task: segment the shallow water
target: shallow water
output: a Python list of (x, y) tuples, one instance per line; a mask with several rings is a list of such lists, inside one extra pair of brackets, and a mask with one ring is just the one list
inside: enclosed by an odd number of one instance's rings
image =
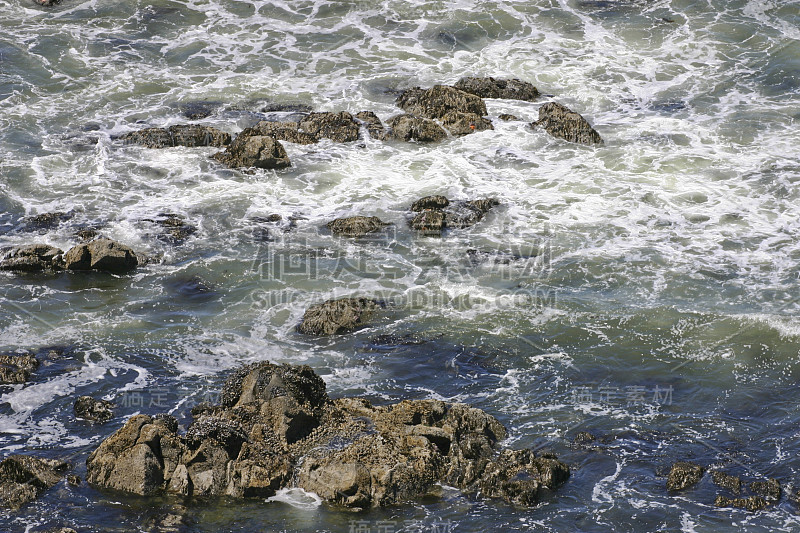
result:
[[(467, 497), (444, 486), (441, 498), (354, 515), (322, 507), (298, 509), (283, 500), (270, 502), (187, 502), (142, 499), (61, 484), (18, 513), (0, 515), (0, 530), (17, 532), (67, 525), (82, 531), (144, 531), (171, 511), (185, 513), (184, 531), (346, 531), (359, 524), (377, 531), (382, 520), (400, 528), (518, 531), (794, 531), (800, 526), (795, 505), (786, 499), (760, 514), (712, 507), (718, 489), (706, 477), (695, 489), (675, 496), (665, 492), (665, 474), (673, 460), (690, 459), (751, 480), (775, 476), (789, 489), (797, 476), (800, 325), (797, 316), (798, 241), (800, 4), (774, 1), (432, 1), (364, 2), (191, 0), (187, 2), (71, 0), (45, 10), (26, 0), (10, 0), (0, 14), (0, 245), (43, 242), (67, 249), (79, 228), (92, 227), (159, 260), (131, 274), (0, 275), (0, 348), (35, 351), (46, 361), (29, 385), (0, 388), (0, 446), (3, 455), (19, 452), (71, 458), (81, 477), (88, 452), (134, 413), (172, 412), (185, 424), (189, 405), (215, 396), (229, 369), (255, 359), (309, 364), (326, 379), (331, 396), (362, 395), (380, 404), (407, 398), (438, 398), (468, 402), (497, 416), (510, 430), (509, 445), (553, 450), (574, 469), (571, 481), (530, 510)], [(538, 103), (487, 100), (495, 129), (429, 146), (374, 142), (286, 146), (293, 168), (247, 174), (222, 168), (210, 158), (212, 148), (149, 149), (122, 145), (115, 136), (144, 127), (187, 123), (186, 105), (204, 101), (213, 114), (198, 121), (234, 133), (262, 118), (289, 117), (293, 112), (262, 111), (274, 104), (307, 105), (319, 110), (374, 111), (384, 120), (396, 114), (396, 90), (456, 81), (464, 75), (515, 77), (532, 82), (546, 95)], [(379, 296), (390, 304), (373, 325), (350, 335), (314, 340), (293, 330), (310, 303), (350, 294)], [(405, 224), (410, 202), (429, 193), (462, 199), (494, 196), (503, 203), (476, 226), (434, 238), (416, 237)], [(583, 114), (606, 140), (603, 147), (572, 146), (526, 126), (550, 98)], [(372, 214), (396, 225), (378, 239), (353, 240), (334, 238), (321, 228), (333, 217)], [(82, 393), (116, 401), (115, 419), (98, 429), (73, 418), (72, 401)], [(198, 229), (181, 244), (168, 243), (150, 220), (164, 212), (179, 214)], [(53, 211), (73, 212), (73, 218), (42, 232), (21, 231), (25, 217)], [(603, 436), (595, 450), (570, 444), (579, 430)], [(283, 215), (283, 224), (257, 222), (273, 212)], [(500, 113), (515, 113), (522, 121), (499, 122)]]

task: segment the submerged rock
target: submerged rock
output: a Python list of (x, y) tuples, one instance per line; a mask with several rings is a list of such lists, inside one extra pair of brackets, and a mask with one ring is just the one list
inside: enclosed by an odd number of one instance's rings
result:
[(224, 384), (220, 405), (199, 405), (192, 412), (195, 419), (183, 436), (176, 433), (177, 425), (143, 415), (134, 416), (121, 429), (102, 443), (87, 459), (87, 481), (96, 486), (149, 495), (165, 491), (185, 495), (268, 497), (289, 484), (316, 493), (328, 502), (356, 509), (390, 505), (412, 500), (430, 493), (438, 483), (523, 505), (534, 505), (542, 488), (555, 489), (569, 478), (569, 468), (550, 455), (536, 456), (532, 450), (498, 450), (498, 443), (506, 437), (506, 429), (491, 415), (466, 405), (432, 400), (405, 401), (379, 408), (360, 398), (329, 399), (323, 380), (307, 366), (277, 365), (262, 361), (240, 368)]
[(139, 263), (138, 257), (132, 249), (113, 240), (101, 238), (87, 243), (78, 245), (70, 249), (64, 256), (65, 268), (69, 270), (99, 270), (119, 274), (128, 272), (136, 268)]
[(501, 120), (506, 121), (514, 121), (521, 120), (516, 115), (510, 114), (501, 114), (497, 117)]
[(301, 333), (312, 335), (331, 335), (351, 330), (364, 325), (369, 318), (380, 306), (377, 300), (363, 298), (342, 298), (328, 301), (311, 306), (305, 313), (297, 329)]
[(711, 472), (712, 482), (716, 485), (728, 489), (735, 494), (739, 494), (741, 491), (742, 483), (739, 477), (727, 474), (720, 471), (716, 470)]
[(453, 87), (444, 85), (438, 85), (426, 90), (417, 87), (406, 90), (398, 97), (396, 104), (408, 114), (431, 119), (441, 119), (451, 111), (474, 114), (481, 117), (487, 115), (487, 110), (485, 104), (481, 98)]
[(147, 128), (122, 135), (119, 139), (128, 144), (138, 144), (150, 148), (164, 148), (180, 146), (191, 147), (223, 147), (231, 143), (231, 135), (218, 129), (212, 127), (193, 124), (187, 125), (176, 125), (165, 128)]
[(60, 481), (68, 467), (67, 463), (57, 460), (40, 458), (24, 455), (10, 455), (0, 463), (0, 506), (13, 509), (18, 509), (23, 505), (35, 499), (42, 493)]
[(387, 121), (387, 124), (391, 129), (386, 137), (409, 142), (411, 141), (422, 142), (437, 142), (447, 137), (447, 132), (436, 121), (429, 119), (415, 116), (408, 114), (394, 116)]
[(319, 141), (319, 137), (302, 130), (297, 122), (274, 122), (262, 121), (251, 128), (245, 129), (239, 136), (263, 135), (272, 137), (279, 140), (306, 145), (315, 143)]
[(751, 482), (749, 488), (754, 493), (765, 498), (769, 502), (775, 503), (780, 499), (782, 491), (780, 483), (777, 479), (771, 478), (765, 481), (757, 481)]
[(490, 120), (473, 113), (464, 113), (451, 111), (442, 118), (442, 124), (453, 136), (461, 136), (481, 131), (492, 130), (494, 129)]
[(61, 258), (63, 251), (57, 248), (43, 244), (34, 244), (14, 248), (8, 251), (0, 260), (0, 270), (27, 272), (38, 272), (48, 270), (60, 269), (62, 266)]
[(89, 396), (81, 396), (75, 402), (73, 407), (74, 413), (76, 417), (94, 422), (103, 423), (111, 419), (113, 416), (112, 408), (115, 407), (113, 403), (108, 401), (95, 399)]
[(299, 123), (299, 127), (305, 132), (318, 138), (328, 138), (335, 142), (350, 142), (358, 140), (360, 125), (349, 112), (311, 112)]
[(537, 99), (540, 94), (536, 87), (530, 83), (522, 81), (518, 79), (497, 79), (490, 77), (483, 78), (473, 77), (463, 77), (453, 86), (456, 88), (483, 98), (513, 99), (527, 101), (533, 101)]
[(183, 216), (171, 213), (161, 213), (154, 219), (144, 219), (145, 222), (149, 222), (164, 228), (157, 237), (161, 241), (178, 246), (197, 231), (197, 227), (186, 222)]
[(292, 166), (287, 154), (281, 143), (273, 137), (262, 135), (239, 135), (228, 147), (224, 152), (220, 152), (211, 156), (216, 160), (233, 168), (248, 168), (252, 167), (266, 169), (278, 169)]
[(600, 136), (581, 115), (556, 102), (550, 102), (541, 106), (539, 110), (539, 120), (530, 124), (531, 128), (543, 127), (548, 134), (571, 142), (590, 145), (595, 144), (603, 144), (603, 140)]
[(491, 208), (499, 205), (499, 201), (493, 198), (458, 202), (451, 202), (443, 196), (436, 195), (422, 198), (414, 202), (411, 207), (412, 212), (418, 213), (410, 220), (410, 227), (425, 234), (439, 235), (446, 229), (455, 229), (469, 227), (480, 221)]
[(361, 237), (367, 234), (379, 231), (390, 224), (382, 221), (377, 217), (353, 216), (354, 217), (338, 218), (328, 223), (326, 226), (331, 232), (337, 235), (351, 237)]
[(5, 354), (0, 356), (0, 384), (22, 384), (27, 382), (31, 378), (31, 373), (37, 370), (40, 364), (37, 358), (32, 354)]
[(753, 496), (746, 498), (729, 498), (724, 496), (718, 495), (715, 500), (714, 505), (717, 507), (727, 507), (744, 509), (753, 512), (765, 509), (768, 506), (767, 501), (762, 498), (757, 496)]
[(74, 216), (74, 213), (57, 211), (56, 212), (45, 213), (25, 218), (19, 231), (29, 232), (36, 231), (41, 232), (45, 232), (58, 226), (62, 223), (70, 219)]
[(684, 489), (699, 482), (705, 472), (705, 468), (699, 465), (689, 462), (679, 461), (674, 464), (669, 472), (666, 486), (668, 491), (675, 491)]

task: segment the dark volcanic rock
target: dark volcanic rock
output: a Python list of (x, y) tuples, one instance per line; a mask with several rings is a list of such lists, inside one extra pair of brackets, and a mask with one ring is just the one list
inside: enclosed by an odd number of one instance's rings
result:
[(453, 86), (456, 88), (483, 98), (513, 99), (527, 101), (535, 101), (539, 96), (539, 92), (536, 87), (530, 83), (515, 79), (508, 80), (489, 77), (485, 78), (469, 77), (463, 77)]
[(714, 505), (717, 507), (727, 507), (744, 509), (753, 512), (762, 510), (768, 506), (767, 502), (762, 497), (754, 496), (747, 498), (728, 498), (724, 496), (718, 495), (715, 500)]
[(31, 373), (38, 369), (40, 363), (36, 357), (32, 354), (23, 354), (17, 355), (5, 354), (0, 356), (0, 384), (20, 384), (25, 383), (30, 379)]
[(349, 112), (311, 112), (299, 123), (299, 127), (304, 131), (318, 138), (328, 138), (335, 142), (349, 142), (358, 140), (359, 136), (359, 124)]
[(118, 274), (128, 272), (138, 267), (139, 261), (134, 251), (130, 248), (110, 239), (98, 239), (89, 243), (77, 245), (69, 250), (64, 256), (65, 268), (69, 270), (99, 270)]
[(689, 462), (680, 461), (675, 463), (672, 467), (669, 473), (666, 486), (668, 490), (672, 491), (681, 490), (693, 485), (700, 481), (706, 468), (699, 465)]
[(75, 401), (73, 409), (76, 417), (94, 422), (103, 423), (111, 419), (113, 416), (112, 408), (115, 407), (113, 403), (108, 401), (95, 399), (89, 396), (81, 396)]
[(364, 325), (369, 318), (380, 306), (377, 301), (366, 298), (340, 298), (342, 299), (330, 300), (310, 307), (305, 313), (302, 320), (296, 329), (301, 333), (312, 335), (330, 335), (351, 330)]
[(276, 139), (303, 145), (313, 144), (319, 141), (319, 137), (300, 129), (300, 125), (296, 122), (274, 122), (262, 121), (254, 126), (243, 131), (240, 136), (264, 135), (273, 137)]
[(350, 237), (360, 237), (370, 233), (380, 231), (389, 224), (382, 221), (377, 217), (352, 216), (354, 217), (338, 218), (328, 223), (326, 226), (333, 234)]
[(270, 136), (254, 135), (240, 136), (227, 147), (226, 151), (213, 154), (213, 158), (233, 168), (245, 168), (252, 167), (266, 169), (277, 169), (291, 166), (287, 153), (279, 141)]
[(461, 136), (480, 131), (492, 130), (494, 129), (490, 120), (477, 115), (473, 113), (464, 113), (451, 111), (442, 118), (442, 124), (453, 136)]
[(602, 138), (581, 115), (556, 102), (550, 102), (541, 106), (539, 110), (539, 120), (530, 124), (532, 128), (541, 127), (552, 136), (564, 139), (570, 142), (585, 144), (603, 144)]
[(361, 122), (366, 127), (369, 134), (370, 138), (377, 140), (386, 140), (388, 136), (386, 129), (381, 121), (374, 112), (368, 111), (363, 111), (356, 114), (355, 118)]
[(188, 125), (176, 125), (165, 128), (148, 128), (122, 135), (120, 139), (124, 142), (130, 144), (138, 144), (150, 148), (165, 148), (178, 146), (193, 147), (224, 147), (231, 142), (231, 135), (213, 127), (190, 124)]
[(437, 85), (427, 90), (413, 88), (405, 91), (398, 97), (396, 104), (408, 114), (431, 119), (440, 119), (452, 111), (475, 114), (481, 117), (487, 115), (486, 105), (480, 97), (449, 86)]
[(781, 499), (781, 487), (780, 483), (777, 479), (771, 478), (765, 481), (755, 481), (750, 484), (749, 488), (754, 493), (765, 498), (769, 502), (775, 502)]
[(735, 494), (739, 494), (741, 491), (742, 483), (739, 477), (727, 474), (716, 470), (711, 472), (712, 482), (718, 486), (729, 489), (731, 491)]
[(36, 244), (13, 248), (7, 252), (0, 261), (0, 270), (5, 270), (27, 272), (38, 272), (46, 270), (60, 269), (62, 267), (61, 258), (63, 253), (60, 249), (44, 244)]
[(261, 361), (239, 369), (225, 382), (219, 406), (199, 405), (192, 412), (195, 419), (184, 436), (177, 435), (175, 425), (143, 415), (135, 416), (97, 448), (87, 460), (87, 480), (93, 485), (149, 495), (162, 491), (189, 496), (269, 497), (288, 484), (316, 493), (329, 502), (357, 509), (397, 504), (427, 495), (438, 483), (460, 487), (465, 493), (479, 493), (522, 505), (535, 504), (541, 488), (554, 490), (569, 478), (569, 468), (550, 455), (536, 456), (531, 450), (499, 450), (498, 443), (507, 436), (505, 428), (491, 415), (466, 405), (432, 400), (406, 401), (378, 408), (359, 398), (329, 399), (323, 381), (307, 366), (277, 365)]
[(388, 137), (404, 141), (429, 142), (437, 142), (447, 137), (447, 132), (437, 123), (433, 120), (407, 114), (391, 117), (386, 124), (391, 128)]
[(0, 463), (0, 506), (13, 509), (18, 509), (23, 505), (35, 499), (42, 493), (57, 483), (63, 476), (68, 467), (67, 463), (56, 460), (39, 458), (25, 455), (10, 455)]

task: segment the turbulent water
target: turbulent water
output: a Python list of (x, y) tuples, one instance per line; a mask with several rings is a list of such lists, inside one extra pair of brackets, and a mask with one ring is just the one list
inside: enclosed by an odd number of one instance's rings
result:
[[(569, 482), (530, 510), (468, 496), (443, 486), (441, 498), (353, 515), (318, 505), (316, 496), (287, 490), (268, 501), (198, 503), (135, 498), (60, 484), (19, 512), (0, 514), (0, 531), (21, 532), (64, 526), (95, 532), (147, 530), (168, 514), (183, 513), (183, 531), (475, 531), (797, 531), (800, 517), (788, 496), (800, 476), (799, 387), (800, 161), (800, 3), (774, 0), (660, 0), (402, 1), (68, 0), (46, 9), (29, 0), (3, 0), (0, 17), (0, 245), (44, 242), (65, 250), (76, 243), (75, 230), (91, 227), (156, 259), (132, 275), (72, 274), (0, 275), (0, 347), (6, 351), (34, 351), (44, 363), (29, 384), (0, 388), (0, 456), (18, 452), (69, 459), (83, 478), (87, 454), (134, 413), (172, 412), (185, 424), (190, 405), (214, 397), (230, 368), (259, 359), (309, 364), (325, 378), (331, 396), (360, 395), (380, 404), (408, 398), (437, 398), (470, 403), (497, 416), (510, 430), (509, 446), (553, 451), (573, 469)], [(210, 158), (214, 148), (149, 149), (121, 144), (117, 136), (144, 127), (187, 123), (190, 110), (209, 112), (200, 122), (235, 134), (260, 119), (291, 119), (296, 105), (322, 110), (375, 111), (384, 121), (400, 111), (393, 104), (399, 89), (453, 82), (466, 75), (518, 78), (534, 83), (544, 95), (538, 103), (486, 100), (495, 129), (428, 145), (368, 140), (347, 144), (287, 145), (291, 169), (245, 173), (224, 168)], [(714, 496), (726, 493), (705, 477), (694, 489), (671, 495), (664, 486), (670, 464), (686, 459), (752, 480), (775, 476), (786, 488), (781, 502), (757, 513), (713, 507)], [(294, 328), (309, 304), (342, 295), (378, 296), (389, 304), (369, 327), (348, 335), (318, 339), (299, 335)], [(503, 203), (477, 225), (435, 238), (416, 235), (406, 224), (411, 201), (432, 193), (459, 199), (494, 197)], [(606, 141), (600, 148), (569, 144), (526, 126), (553, 99), (586, 116)], [(337, 216), (375, 215), (395, 225), (378, 239), (355, 240), (332, 237), (322, 226)], [(73, 418), (73, 398), (86, 394), (115, 401), (115, 419), (101, 427)], [(168, 240), (154, 220), (163, 212), (179, 215), (198, 229), (181, 243)], [(56, 227), (31, 229), (25, 217), (57, 211), (72, 215)], [(600, 437), (588, 449), (571, 443), (581, 430)], [(500, 122), (501, 113), (516, 114), (520, 121)], [(283, 215), (280, 223), (263, 222), (270, 213)]]

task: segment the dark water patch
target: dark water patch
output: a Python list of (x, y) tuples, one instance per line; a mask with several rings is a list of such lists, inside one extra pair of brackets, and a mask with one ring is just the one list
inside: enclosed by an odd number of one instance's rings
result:
[(174, 297), (187, 303), (203, 303), (219, 297), (217, 290), (209, 283), (203, 280), (200, 276), (193, 275), (181, 276), (165, 280), (164, 285), (168, 293)]

